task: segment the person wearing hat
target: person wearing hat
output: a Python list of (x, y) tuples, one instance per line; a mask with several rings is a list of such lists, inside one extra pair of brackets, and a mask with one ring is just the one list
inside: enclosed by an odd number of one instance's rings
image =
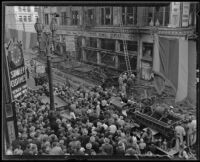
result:
[(92, 148), (93, 148), (95, 152), (98, 152), (99, 147), (99, 143), (95, 141), (97, 140), (94, 138), (96, 137), (92, 136), (90, 138), (90, 143), (92, 144)]
[(82, 131), (83, 135), (79, 137), (81, 138), (79, 138), (81, 142), (82, 146), (87, 146), (85, 145), (89, 142), (90, 138), (88, 135), (88, 130), (87, 129), (83, 129), (83, 133)]
[(124, 155), (125, 153), (125, 144), (122, 142), (118, 142), (118, 144), (116, 148), (116, 154), (119, 155)]
[(146, 152), (146, 144), (142, 138), (140, 140), (139, 147), (141, 154), (145, 154)]
[(20, 145), (18, 145), (18, 147), (14, 150), (13, 154), (16, 155), (22, 155), (23, 154), (23, 150), (22, 150)]
[(113, 147), (110, 143), (110, 139), (106, 138), (104, 138), (104, 144), (102, 144), (102, 150), (108, 155), (113, 155)]
[(52, 148), (49, 153), (51, 155), (64, 155), (64, 153), (58, 143), (59, 142), (53, 142), (52, 147)]
[(91, 148), (92, 150), (92, 144), (91, 143), (87, 143), (86, 146), (86, 148), (85, 153), (89, 155), (91, 155), (91, 150), (92, 152)]

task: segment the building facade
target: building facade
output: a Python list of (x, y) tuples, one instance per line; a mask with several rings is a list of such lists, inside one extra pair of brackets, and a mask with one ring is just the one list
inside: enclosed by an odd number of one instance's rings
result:
[[(57, 18), (58, 27), (57, 34), (58, 37), (56, 45), (56, 49), (60, 54), (70, 55), (79, 61), (98, 66), (112, 69), (117, 71), (122, 72), (127, 70), (124, 54), (124, 40), (127, 45), (127, 49), (132, 70), (140, 73), (142, 78), (147, 80), (150, 79), (150, 71), (155, 69), (159, 70), (160, 66), (159, 49), (158, 50), (159, 44), (158, 37), (161, 38), (183, 40), (186, 45), (181, 45), (181, 41), (177, 45), (179, 56), (182, 59), (181, 52), (186, 50), (185, 58), (191, 58), (188, 50), (189, 48), (189, 40), (195, 34), (196, 28), (196, 3), (186, 2), (170, 2), (170, 5), (150, 7), (136, 6), (98, 6), (94, 7), (90, 6), (77, 6), (41, 7), (41, 11), (39, 15), (47, 30), (50, 23), (52, 15), (56, 13), (60, 15)], [(187, 78), (187, 83), (176, 83), (176, 89), (182, 89), (177, 85), (187, 85), (191, 82), (191, 85), (194, 85), (196, 64), (196, 49), (193, 58), (194, 63), (187, 64), (188, 67), (193, 66), (186, 70), (188, 72), (187, 76), (183, 75)], [(194, 96), (196, 95), (195, 88), (188, 88), (189, 86), (183, 88), (189, 89), (184, 93), (189, 93)], [(181, 65), (176, 69), (178, 69), (176, 82), (180, 82), (181, 75), (180, 73)], [(188, 77), (192, 77), (193, 81), (188, 80)], [(74, 46), (74, 49), (70, 49), (70, 46)], [(193, 48), (196, 48), (194, 44)]]
[[(58, 28), (57, 35), (59, 36), (58, 43), (60, 47), (58, 47), (62, 54), (66, 49), (68, 36), (73, 36), (75, 41), (76, 51), (74, 54), (77, 59), (89, 63), (101, 66), (105, 65), (111, 68), (123, 71), (126, 70), (123, 47), (123, 40), (126, 40), (128, 53), (129, 53), (131, 66), (133, 70), (140, 69), (142, 65), (142, 61), (149, 62), (153, 67), (154, 32), (155, 34), (155, 29), (158, 35), (169, 37), (176, 37), (185, 38), (186, 35), (191, 35), (195, 30), (196, 16), (195, 18), (194, 4), (187, 3), (186, 5), (188, 12), (185, 17), (181, 17), (183, 10), (183, 3), (175, 3), (167, 6), (159, 7), (113, 7), (109, 6), (101, 7), (80, 7), (76, 6), (70, 7), (43, 7), (41, 10), (40, 17), (47, 28), (51, 21), (52, 13), (57, 13), (61, 16), (57, 18)], [(121, 25), (123, 22), (123, 31)]]
[(34, 23), (35, 25), (36, 20), (38, 17), (39, 7), (33, 6), (6, 6), (5, 24), (7, 25), (8, 29), (14, 29), (27, 32), (35, 32)]

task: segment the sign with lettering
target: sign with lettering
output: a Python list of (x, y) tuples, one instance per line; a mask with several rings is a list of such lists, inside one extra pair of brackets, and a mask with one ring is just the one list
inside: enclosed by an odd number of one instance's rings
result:
[[(66, 36), (65, 39), (66, 47), (66, 51), (75, 51), (75, 41), (74, 36)], [(73, 35), (74, 35), (74, 34), (73, 33)]]
[(182, 27), (188, 27), (189, 21), (189, 14), (190, 6), (190, 2), (181, 2), (183, 3), (182, 18)]
[(9, 44), (8, 48), (6, 50), (6, 56), (9, 73), (10, 87), (11, 88), (12, 100), (14, 100), (16, 99), (23, 94), (26, 93), (27, 88), (26, 83), (25, 65), (22, 48), (21, 42), (16, 42), (10, 41)]
[[(124, 39), (132, 41), (133, 40), (137, 40), (137, 39), (136, 35), (127, 33), (116, 33), (100, 32), (82, 32), (78, 31), (74, 32), (66, 31), (65, 33), (63, 32), (59, 34), (65, 35), (68, 35), (64, 37), (66, 38), (69, 37), (79, 36), (90, 37), (100, 38), (113, 39)], [(66, 44), (67, 47), (67, 43), (65, 40)], [(71, 36), (67, 36), (69, 35)], [(71, 41), (70, 39), (69, 43), (70, 41)], [(70, 43), (68, 45), (69, 46)], [(67, 51), (69, 51), (68, 49)]]
[(172, 2), (171, 5), (172, 3), (171, 7), (172, 5), (171, 19), (171, 26), (174, 27), (179, 27), (180, 19), (180, 2)]

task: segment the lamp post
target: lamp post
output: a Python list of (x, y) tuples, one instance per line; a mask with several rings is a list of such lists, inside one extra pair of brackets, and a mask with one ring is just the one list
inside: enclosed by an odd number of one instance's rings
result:
[[(49, 85), (50, 101), (50, 109), (53, 110), (54, 110), (54, 103), (53, 86), (52, 77), (51, 60), (51, 54), (53, 50), (51, 50), (52, 48), (51, 38), (49, 37), (51, 37), (51, 33), (49, 32), (45, 32), (44, 34), (46, 35), (47, 41), (46, 40), (47, 44), (46, 48), (47, 62), (47, 70), (49, 81)], [(43, 23), (42, 25), (38, 19), (37, 20), (37, 21), (35, 25), (35, 29), (37, 33), (38, 39), (39, 44), (41, 41), (41, 34), (43, 30)], [(50, 25), (50, 29), (52, 33), (52, 36), (53, 45), (55, 45), (54, 41), (55, 35), (55, 31), (57, 30), (57, 26), (56, 23), (55, 18), (52, 18), (51, 24)]]

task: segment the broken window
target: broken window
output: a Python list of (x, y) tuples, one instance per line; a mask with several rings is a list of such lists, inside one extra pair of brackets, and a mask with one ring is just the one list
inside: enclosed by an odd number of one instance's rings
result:
[(152, 19), (153, 23), (154, 21), (154, 7), (145, 7), (143, 11), (143, 15), (142, 22), (143, 20), (142, 24), (145, 26), (149, 26)]
[(97, 48), (97, 38), (89, 37), (90, 38), (86, 38), (86, 43), (88, 47), (92, 47)]
[(96, 51), (86, 50), (88, 49), (85, 50), (86, 56), (87, 61), (93, 63), (97, 63), (97, 52)]
[(67, 13), (65, 12), (61, 12), (61, 25), (67, 25)]
[(87, 20), (87, 25), (94, 25), (95, 23), (95, 18), (94, 9), (88, 9), (87, 11), (86, 20), (87, 18), (86, 22)]
[(78, 10), (74, 10), (73, 12), (72, 10), (72, 25), (78, 25), (79, 21), (79, 15)]
[(115, 67), (115, 55), (104, 52), (99, 53), (101, 54), (101, 64), (108, 66)]
[(136, 25), (137, 23), (137, 7), (122, 7), (122, 21), (124, 25)]
[(108, 50), (115, 51), (115, 40), (109, 39), (101, 39), (101, 48), (104, 49)]
[(101, 8), (101, 24), (104, 25), (112, 25), (113, 23), (113, 12), (112, 7), (108, 7), (104, 8)]
[[(126, 41), (127, 46), (127, 50), (131, 52), (132, 51), (133, 52), (137, 52), (138, 48), (138, 46), (137, 41)], [(121, 40), (119, 40), (120, 47), (120, 51), (124, 52), (124, 48), (123, 41)]]

